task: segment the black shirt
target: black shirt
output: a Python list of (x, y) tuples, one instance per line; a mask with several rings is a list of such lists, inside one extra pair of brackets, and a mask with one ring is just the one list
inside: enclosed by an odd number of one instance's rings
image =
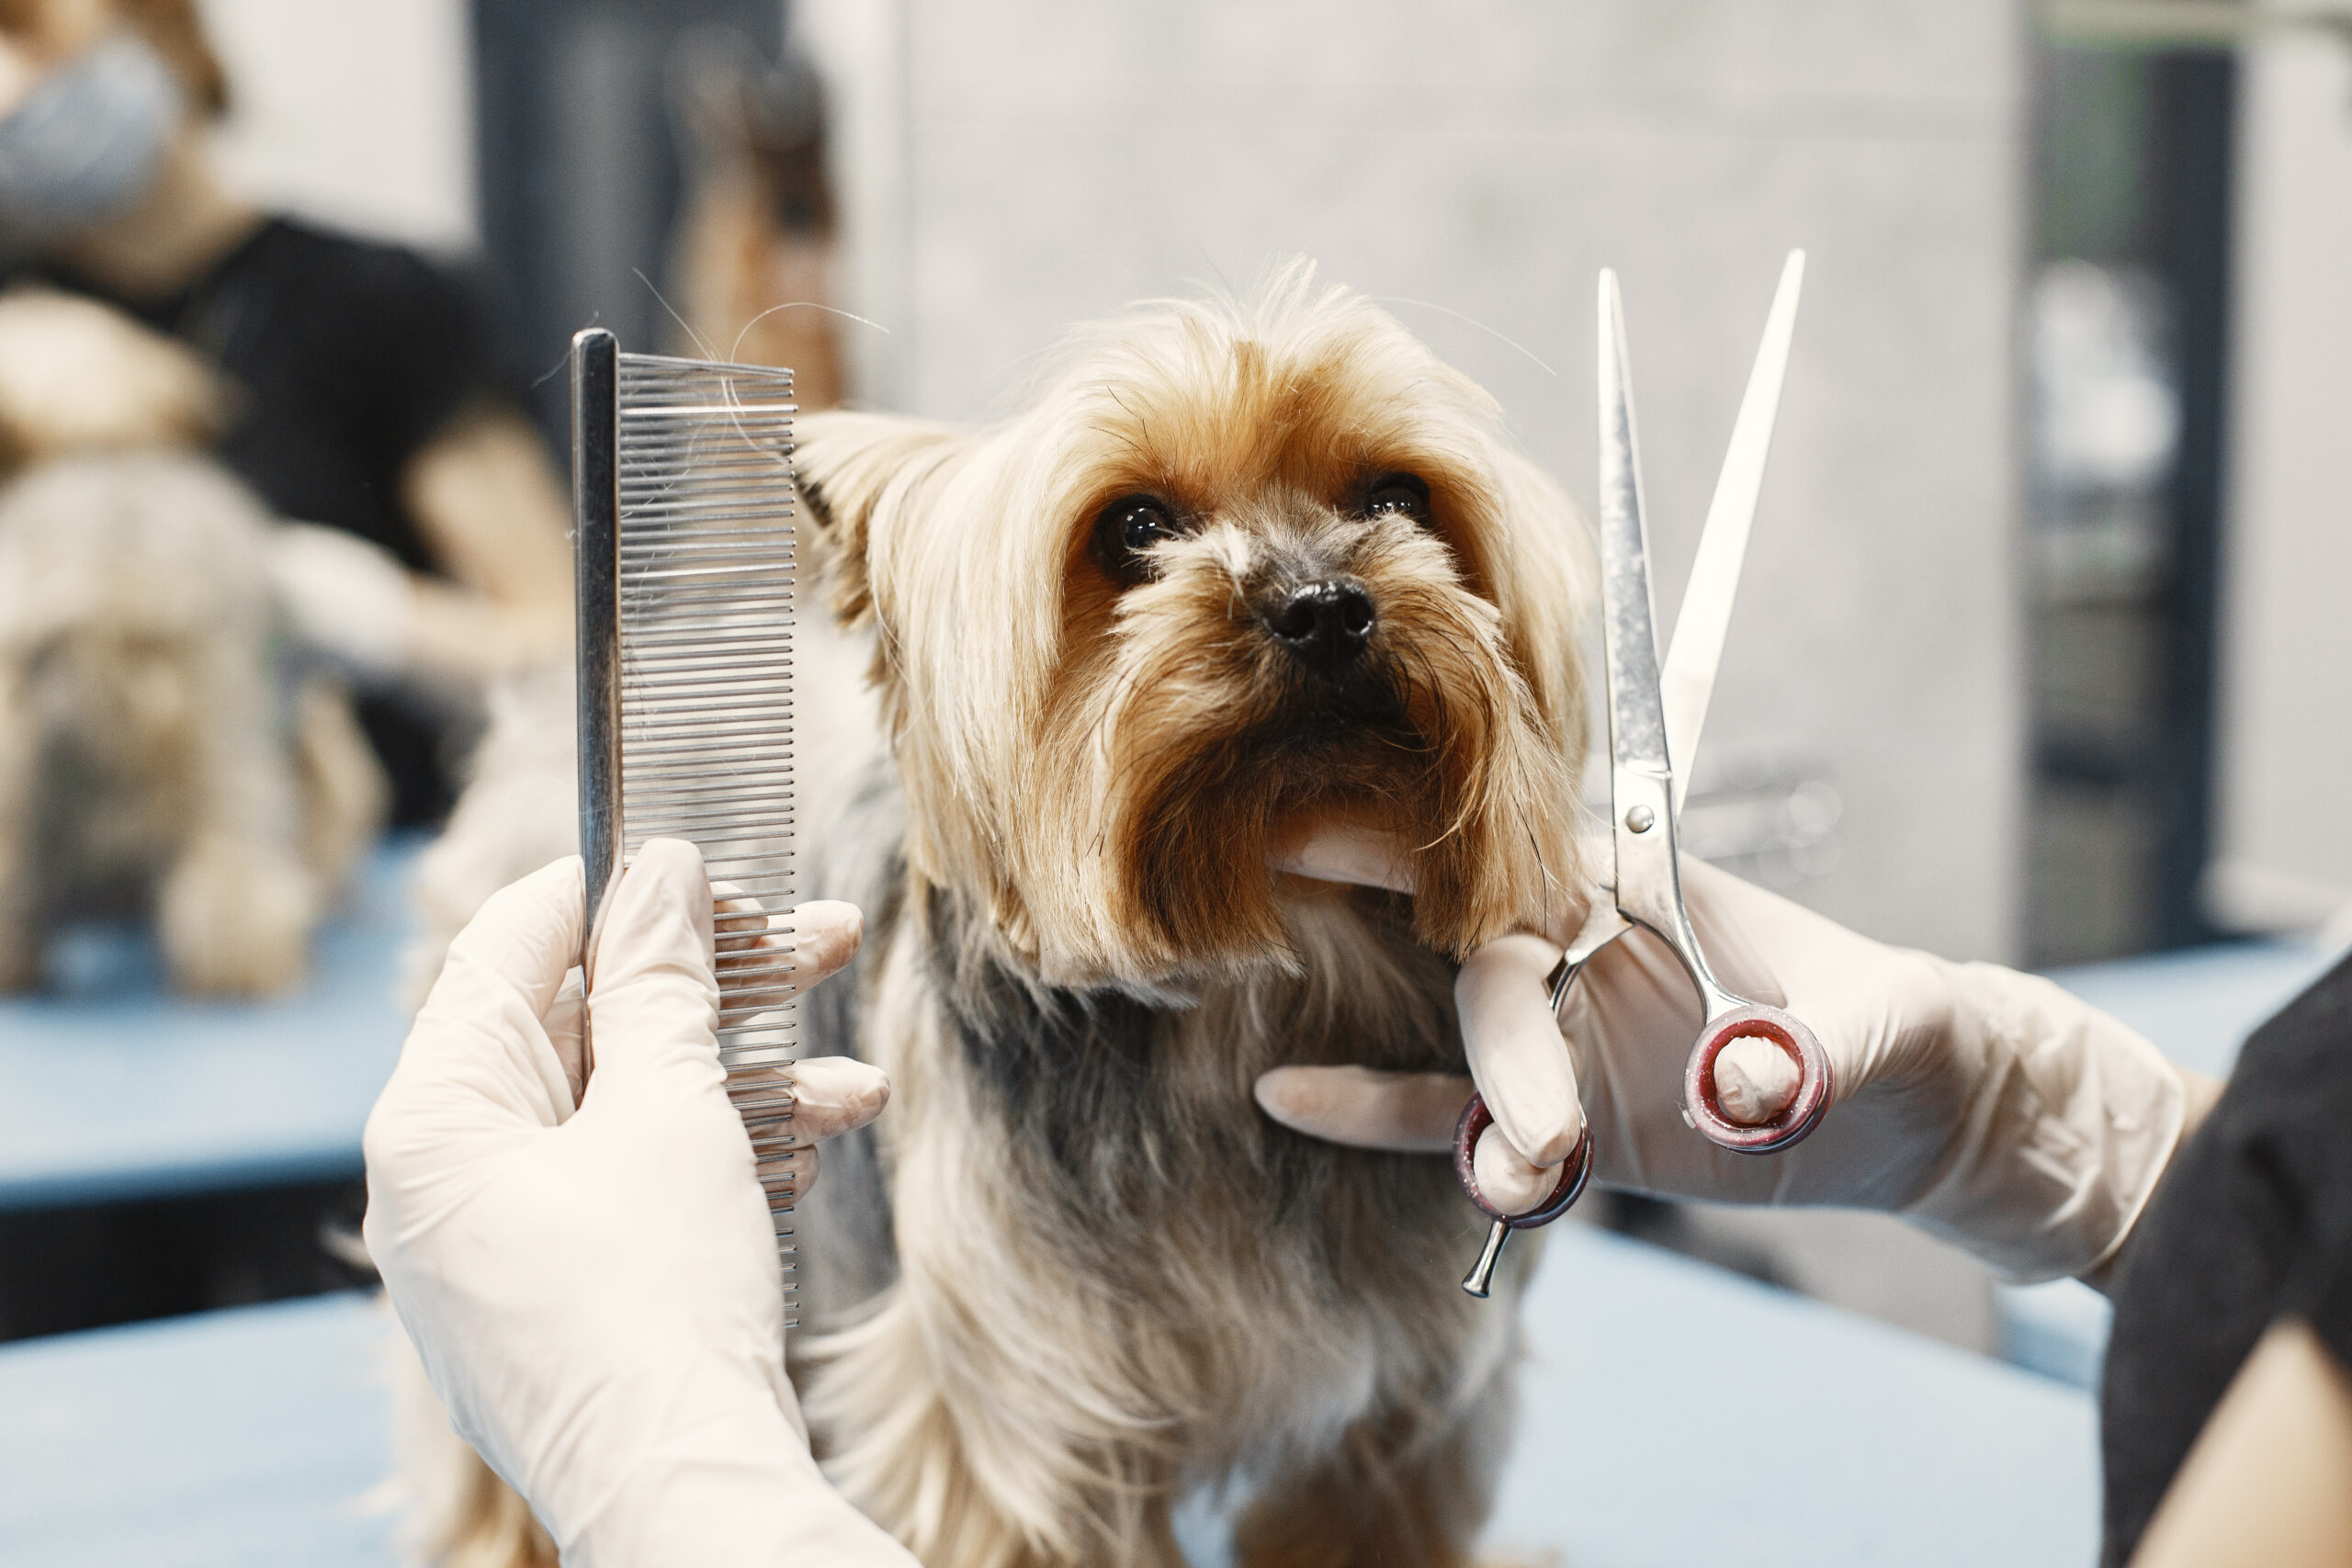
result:
[(2115, 1316), (2101, 1393), (2106, 1494), (2104, 1562), (2119, 1565), (2128, 1559), (2203, 1425), (2261, 1336), (2282, 1313), (2308, 1317), (2339, 1361), (2352, 1368), (2352, 959), (2347, 959), (2250, 1037), (2215, 1111), (2177, 1157), (2143, 1220), (2115, 1286)]
[[(434, 572), (437, 567), (401, 495), (408, 462), (470, 404), (507, 396), (474, 295), (453, 276), (409, 249), (334, 234), (286, 219), (270, 219), (201, 278), (162, 299), (127, 299), (62, 267), (35, 265), (24, 277), (104, 301), (194, 346), (228, 373), (242, 397), (217, 455), (282, 516), (343, 528), (384, 547), (413, 570)], [(393, 778), (395, 819), (413, 823), (441, 816), (451, 799), (448, 762), (434, 721), (391, 699), (364, 700), (361, 718)]]

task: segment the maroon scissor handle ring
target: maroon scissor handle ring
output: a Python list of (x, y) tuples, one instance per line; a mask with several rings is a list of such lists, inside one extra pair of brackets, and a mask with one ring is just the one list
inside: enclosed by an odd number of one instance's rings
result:
[(1587, 1185), (1592, 1168), (1592, 1138), (1589, 1123), (1561, 1166), (1559, 1179), (1551, 1195), (1537, 1208), (1518, 1215), (1506, 1214), (1484, 1195), (1476, 1179), (1475, 1156), (1477, 1140), (1494, 1121), (1482, 1095), (1474, 1094), (1458, 1120), (1453, 1143), (1457, 1180), (1475, 1206), (1493, 1222), (1481, 1255), (1462, 1284), (1465, 1292), (1476, 1297), (1487, 1298), (1505, 1242), (1511, 1232), (1540, 1227), (1560, 1217), (1574, 1204)]
[[(1792, 1145), (1808, 1135), (1821, 1120), (1834, 1095), (1833, 1071), (1827, 1055), (1809, 1028), (1789, 1012), (1773, 1007), (1751, 1003), (1717, 1016), (1702, 1033), (1687, 1060), (1683, 1090), (1685, 1116), (1693, 1128), (1720, 1147), (1742, 1154), (1769, 1154)], [(1734, 1040), (1751, 1037), (1763, 1039), (1785, 1053), (1798, 1068), (1798, 1086), (1790, 1105), (1770, 1122), (1750, 1125), (1735, 1121), (1726, 1114), (1716, 1091), (1713, 1071), (1717, 1057)]]
[(1560, 1177), (1552, 1194), (1537, 1208), (1518, 1215), (1506, 1214), (1485, 1196), (1476, 1182), (1474, 1156), (1478, 1138), (1494, 1121), (1482, 1095), (1474, 1094), (1458, 1119), (1453, 1140), (1454, 1167), (1458, 1180), (1473, 1204), (1490, 1218), (1513, 1230), (1533, 1229), (1556, 1220), (1577, 1201), (1591, 1176), (1592, 1141), (1589, 1125), (1581, 1131), (1577, 1142), (1560, 1167)]

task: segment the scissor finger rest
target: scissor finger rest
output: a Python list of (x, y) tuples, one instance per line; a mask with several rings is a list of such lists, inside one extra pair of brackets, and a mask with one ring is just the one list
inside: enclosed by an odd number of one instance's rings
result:
[(1454, 1164), (1458, 1180), (1471, 1201), (1491, 1219), (1510, 1229), (1532, 1229), (1547, 1224), (1564, 1214), (1578, 1199), (1590, 1176), (1592, 1143), (1589, 1125), (1581, 1130), (1577, 1142), (1559, 1168), (1560, 1177), (1551, 1195), (1539, 1207), (1519, 1215), (1507, 1214), (1482, 1193), (1476, 1178), (1475, 1156), (1478, 1139), (1494, 1120), (1482, 1096), (1474, 1094), (1457, 1122), (1453, 1144)]
[[(1737, 1153), (1766, 1154), (1789, 1146), (1808, 1136), (1828, 1106), (1834, 1088), (1831, 1066), (1826, 1052), (1808, 1027), (1782, 1009), (1749, 1004), (1721, 1015), (1709, 1024), (1692, 1049), (1686, 1066), (1684, 1098), (1686, 1117), (1693, 1127), (1715, 1145)], [(1751, 1125), (1733, 1120), (1726, 1112), (1717, 1091), (1714, 1071), (1718, 1056), (1735, 1039), (1761, 1038), (1790, 1055), (1800, 1075), (1793, 1098), (1786, 1108), (1770, 1121)]]

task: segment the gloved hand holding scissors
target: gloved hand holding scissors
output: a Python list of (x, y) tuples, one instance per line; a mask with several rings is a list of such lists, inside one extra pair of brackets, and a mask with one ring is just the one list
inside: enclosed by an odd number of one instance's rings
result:
[[(2131, 1030), (2041, 978), (1882, 945), (1700, 862), (1685, 862), (1682, 885), (1692, 924), (1720, 981), (1741, 995), (1783, 1007), (1805, 1021), (1830, 1058), (1836, 1092), (1816, 1130), (1801, 1143), (1761, 1157), (1731, 1152), (1699, 1135), (1683, 1122), (1683, 1072), (1701, 1022), (1693, 989), (1665, 944), (1644, 931), (1616, 941), (1588, 962), (1555, 1024), (1544, 981), (1566, 938), (1506, 937), (1465, 963), (1457, 993), (1466, 1046), (1496, 1119), (1476, 1153), (1481, 1187), (1509, 1213), (1533, 1207), (1555, 1188), (1558, 1175), (1521, 1157), (1520, 1143), (1556, 1165), (1590, 1123), (1594, 1179), (1608, 1186), (1702, 1201), (1865, 1207), (1905, 1215), (2021, 1279), (2096, 1272), (2120, 1248), (2195, 1112), (2219, 1088), (2180, 1072)], [(1346, 1144), (1444, 1154), (1473, 1084), (1460, 1077), (1290, 1066), (1260, 1079), (1259, 1100), (1273, 1117), (1301, 1131)], [(1359, 843), (1309, 841), (1292, 860), (1296, 870), (1359, 882), (1373, 861)]]
[[(770, 942), (730, 904), (714, 943), (713, 893), (692, 845), (654, 840), (618, 881), (599, 927), (594, 992), (582, 1008), (576, 968), (586, 926), (581, 862), (565, 859), (499, 892), (458, 937), (366, 1131), (368, 1251), (455, 1427), (532, 1506), (569, 1564), (912, 1564), (912, 1558), (838, 1495), (818, 1472), (783, 1361), (784, 1301), (773, 1232), (745, 1125), (729, 1098), (716, 1048), (714, 948)], [(810, 1140), (864, 1124), (879, 1110), (888, 1087), (876, 1069), (839, 1059), (796, 1064), (794, 1131)], [(857, 950), (857, 912), (845, 906), (808, 905), (794, 913), (803, 988), (841, 968)], [(594, 1069), (582, 1084), (582, 1021), (593, 1030)]]
[[(1771, 432), (1802, 276), (1802, 253), (1790, 256), (1717, 487), (1672, 645), (1661, 667), (1653, 632), (1641, 483), (1623, 318), (1613, 275), (1603, 273), (1600, 293), (1602, 602), (1611, 742), (1612, 882), (1577, 928), (1504, 938), (1465, 961), (1455, 993), (1477, 1099), (1460, 1078), (1327, 1068), (1282, 1068), (1261, 1078), (1257, 1097), (1271, 1115), (1302, 1131), (1364, 1146), (1453, 1151), (1465, 1191), (1496, 1223), (1465, 1289), (1481, 1296), (1509, 1230), (1556, 1218), (1596, 1170), (1605, 1183), (1673, 1196), (1737, 1201), (1840, 1204), (1904, 1213), (2019, 1278), (2096, 1272), (2113, 1258), (2210, 1087), (2189, 1080), (2131, 1032), (2045, 982), (1985, 965), (1962, 965), (1884, 947), (1676, 853), (1677, 820), (1724, 641)], [(1329, 829), (1281, 856), (1283, 870), (1409, 892), (1411, 847)]]

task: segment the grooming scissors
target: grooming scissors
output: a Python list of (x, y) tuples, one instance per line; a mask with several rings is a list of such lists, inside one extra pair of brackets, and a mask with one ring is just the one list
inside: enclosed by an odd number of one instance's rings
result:
[[(1833, 1096), (1831, 1064), (1812, 1031), (1790, 1013), (1730, 993), (1713, 974), (1688, 917), (1678, 872), (1678, 818), (1724, 640), (1776, 415), (1802, 279), (1804, 253), (1792, 251), (1786, 263), (1706, 521), (1664, 670), (1657, 660), (1637, 441), (1622, 306), (1615, 274), (1604, 268), (1598, 288), (1600, 455), (1600, 549), (1615, 872), (1611, 899), (1597, 901), (1546, 982), (1555, 1016), (1585, 963), (1627, 931), (1641, 926), (1666, 942), (1689, 976), (1702, 1005), (1704, 1023), (1684, 1067), (1684, 1122), (1721, 1148), (1761, 1155), (1792, 1145), (1813, 1131)], [(1573, 1205), (1591, 1174), (1593, 1136), (1588, 1121), (1550, 1198), (1525, 1215), (1507, 1216), (1479, 1191), (1475, 1170), (1476, 1142), (1493, 1119), (1482, 1095), (1474, 1095), (1456, 1125), (1455, 1171), (1468, 1197), (1494, 1224), (1464, 1290), (1484, 1298), (1510, 1231), (1547, 1224)], [(1792, 1100), (1777, 1117), (1755, 1126), (1732, 1121), (1718, 1100), (1713, 1075), (1717, 1056), (1733, 1040), (1760, 1037), (1789, 1055), (1800, 1075)]]

